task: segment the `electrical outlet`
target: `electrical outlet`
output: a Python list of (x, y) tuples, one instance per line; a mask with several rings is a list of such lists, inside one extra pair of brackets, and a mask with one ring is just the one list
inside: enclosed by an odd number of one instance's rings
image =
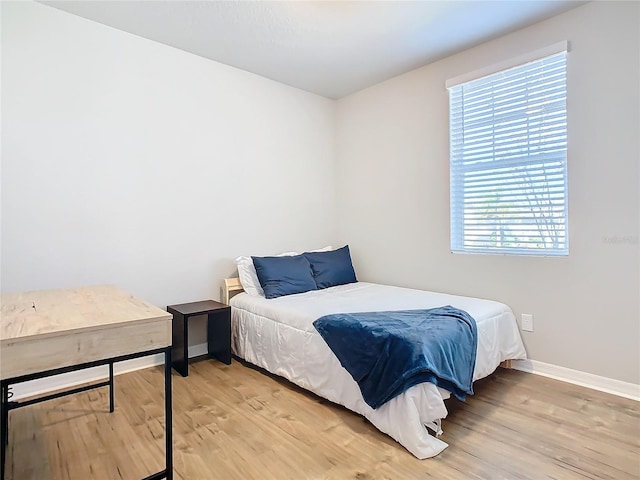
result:
[(531, 314), (522, 314), (521, 317), (521, 330), (529, 332), (533, 332), (533, 315)]

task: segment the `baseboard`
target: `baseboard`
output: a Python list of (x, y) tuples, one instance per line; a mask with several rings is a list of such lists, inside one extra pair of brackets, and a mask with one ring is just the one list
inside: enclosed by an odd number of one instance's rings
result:
[(640, 401), (640, 385), (617, 380), (571, 369), (533, 360), (513, 360), (511, 366), (515, 369), (544, 376), (569, 383), (574, 384), (623, 397), (638, 401)]
[[(523, 371), (540, 375), (635, 400), (640, 402), (640, 385), (634, 384), (570, 369), (533, 360), (513, 360), (511, 364), (512, 368)], [(108, 377), (108, 366), (102, 366), (18, 384), (12, 387), (13, 399), (18, 399), (29, 397), (64, 388), (68, 388), (85, 383), (103, 380)], [(162, 354), (133, 359), (114, 364), (114, 374), (116, 375), (163, 364), (164, 359)], [(207, 354), (207, 343), (189, 346), (189, 358)]]
[[(17, 400), (23, 398), (46, 393), (64, 388), (68, 388), (86, 383), (100, 381), (108, 378), (108, 365), (72, 372), (13, 385), (11, 389), (13, 395), (12, 399)], [(120, 362), (114, 364), (114, 375), (117, 375), (141, 369), (164, 364), (164, 357), (162, 353), (145, 357), (137, 358)], [(207, 343), (189, 346), (188, 354), (189, 358), (207, 354)]]

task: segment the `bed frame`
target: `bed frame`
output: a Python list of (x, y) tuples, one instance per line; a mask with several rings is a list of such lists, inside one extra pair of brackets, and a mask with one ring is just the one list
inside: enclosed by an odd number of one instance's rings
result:
[(223, 285), (221, 289), (221, 297), (222, 301), (225, 305), (229, 305), (230, 299), (235, 295), (243, 291), (244, 291), (239, 278), (228, 278), (224, 280)]

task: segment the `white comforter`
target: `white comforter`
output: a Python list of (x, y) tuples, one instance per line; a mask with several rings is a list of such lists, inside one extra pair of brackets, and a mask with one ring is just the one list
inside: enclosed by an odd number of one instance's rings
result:
[(374, 411), (364, 400), (357, 384), (343, 367), (312, 325), (314, 320), (326, 314), (428, 308), (450, 305), (466, 311), (476, 320), (478, 331), (478, 344), (474, 380), (488, 376), (504, 360), (525, 358), (526, 354), (513, 313), (506, 305), (493, 301), (361, 282), (271, 299), (241, 293), (232, 298), (232, 348), (235, 354), (249, 362), (288, 379), (298, 385), (364, 416), (381, 431), (389, 435), (420, 459), (435, 456), (447, 447), (446, 443), (429, 434), (425, 425), (446, 417), (447, 412), (444, 401), (450, 394), (430, 383), (417, 384)]

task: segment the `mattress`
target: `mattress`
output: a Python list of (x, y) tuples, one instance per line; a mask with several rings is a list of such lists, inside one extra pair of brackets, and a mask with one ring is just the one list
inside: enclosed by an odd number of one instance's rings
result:
[(375, 410), (365, 402), (357, 384), (339, 362), (312, 324), (318, 318), (328, 314), (433, 308), (450, 305), (466, 311), (476, 320), (478, 331), (478, 342), (474, 381), (492, 373), (503, 360), (524, 359), (526, 355), (513, 313), (508, 306), (494, 301), (363, 282), (359, 282), (271, 299), (241, 293), (231, 298), (232, 314), (232, 349), (237, 356), (365, 417), (377, 428), (393, 438), (419, 459), (433, 457), (446, 448), (447, 444), (429, 432), (426, 426), (437, 424), (448, 415), (445, 402), (450, 393), (430, 383), (416, 385)]

